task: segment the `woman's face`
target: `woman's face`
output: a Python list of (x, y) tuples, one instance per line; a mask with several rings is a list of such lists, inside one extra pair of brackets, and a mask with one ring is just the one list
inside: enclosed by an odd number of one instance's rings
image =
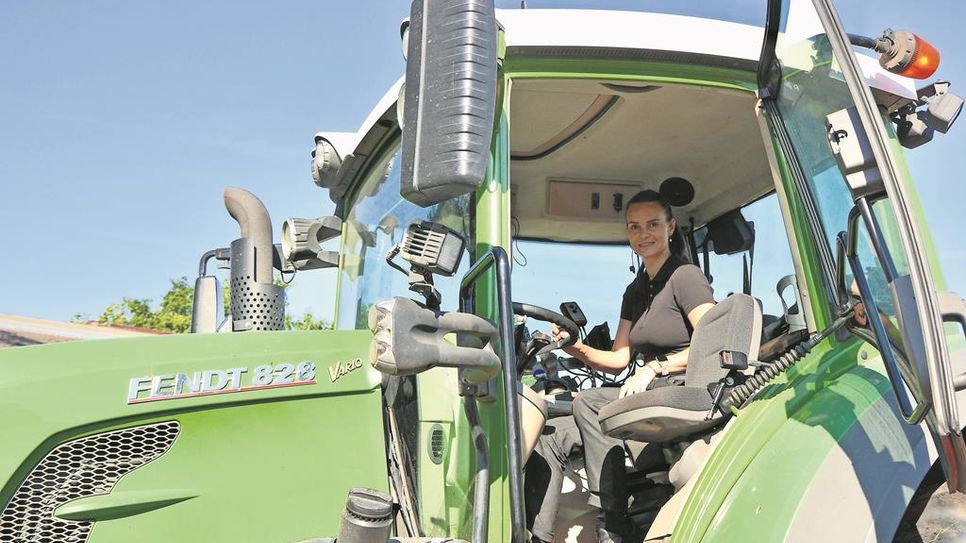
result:
[(674, 230), (675, 221), (667, 219), (663, 208), (659, 202), (643, 202), (634, 204), (627, 210), (627, 235), (632, 250), (641, 257), (646, 259), (669, 252), (669, 239)]

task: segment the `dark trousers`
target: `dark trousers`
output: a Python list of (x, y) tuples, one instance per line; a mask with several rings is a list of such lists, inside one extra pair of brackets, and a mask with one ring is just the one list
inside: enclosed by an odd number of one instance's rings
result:
[(573, 416), (553, 418), (549, 420), (526, 465), (524, 490), (528, 525), (533, 536), (543, 541), (553, 541), (554, 525), (559, 506), (565, 469), (569, 458), (581, 454), (583, 447), (580, 434)]
[(560, 417), (549, 420), (526, 465), (525, 490), (528, 525), (533, 535), (543, 541), (552, 541), (554, 523), (558, 511), (564, 472), (570, 457), (583, 452), (589, 490), (591, 494), (588, 503), (601, 511), (606, 525), (613, 530), (623, 529), (626, 518), (628, 496), (625, 484), (625, 453), (623, 441), (603, 435), (597, 418), (600, 408), (618, 398), (619, 388), (598, 388), (580, 391), (573, 404), (573, 416)]
[(626, 513), (628, 497), (625, 482), (625, 452), (623, 441), (604, 435), (598, 420), (599, 409), (618, 398), (620, 388), (613, 387), (603, 387), (581, 391), (573, 403), (574, 418), (579, 431), (584, 448), (584, 458), (589, 490), (591, 494), (588, 504), (602, 510), (607, 525), (613, 526), (615, 522), (609, 518), (622, 519)]
[[(607, 530), (620, 533), (631, 528), (627, 517), (628, 493), (626, 483), (625, 450), (624, 441), (603, 434), (598, 418), (601, 408), (619, 397), (618, 387), (602, 387), (580, 391), (573, 403), (573, 416), (550, 419), (526, 466), (525, 491), (528, 521), (533, 535), (544, 541), (552, 541), (554, 521), (558, 510), (564, 472), (569, 457), (583, 451), (589, 494), (588, 504), (600, 510)], [(634, 465), (641, 469), (665, 466), (660, 444), (642, 444)], [(683, 375), (656, 378), (647, 389), (683, 385)]]

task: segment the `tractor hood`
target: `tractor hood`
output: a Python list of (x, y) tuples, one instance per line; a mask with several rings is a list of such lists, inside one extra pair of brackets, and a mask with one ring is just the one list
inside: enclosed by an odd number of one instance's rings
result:
[[(187, 335), (79, 342), (8, 349), (0, 352), (0, 412), (5, 416), (0, 431), (0, 505), (4, 506), (0, 523), (29, 534), (62, 534), (61, 529), (88, 529), (90, 541), (230, 541), (294, 541), (337, 534), (339, 514), (350, 487), (388, 489), (379, 373), (364, 361), (371, 335), (368, 331), (315, 331)], [(42, 521), (24, 520), (34, 515)]]

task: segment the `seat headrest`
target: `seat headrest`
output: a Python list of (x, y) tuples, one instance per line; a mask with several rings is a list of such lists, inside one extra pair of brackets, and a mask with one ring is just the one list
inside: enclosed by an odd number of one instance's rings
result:
[(753, 297), (745, 294), (734, 294), (717, 304), (707, 312), (696, 325), (692, 336), (685, 379), (686, 386), (702, 387), (717, 381), (727, 374), (729, 370), (721, 368), (721, 352), (726, 351), (745, 354), (749, 362), (757, 360), (762, 330), (762, 315), (759, 305)]

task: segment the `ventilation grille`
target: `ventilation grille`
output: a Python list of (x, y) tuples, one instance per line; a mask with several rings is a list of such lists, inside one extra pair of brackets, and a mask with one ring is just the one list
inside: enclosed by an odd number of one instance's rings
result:
[(0, 514), (0, 543), (82, 543), (86, 541), (94, 524), (90, 521), (70, 521), (53, 517), (53, 511), (68, 501), (97, 494), (107, 494), (121, 477), (159, 457), (170, 448), (179, 432), (179, 424), (173, 421), (99, 434), (63, 443), (48, 453), (28, 475)]
[(431, 429), (429, 435), (429, 445), (428, 449), (430, 458), (435, 464), (440, 464), (443, 459), (445, 450), (444, 431), (441, 425), (435, 424)]
[(256, 283), (252, 280), (250, 275), (231, 277), (230, 304), (234, 331), (251, 330), (281, 330), (284, 326), (284, 289), (273, 284)]

